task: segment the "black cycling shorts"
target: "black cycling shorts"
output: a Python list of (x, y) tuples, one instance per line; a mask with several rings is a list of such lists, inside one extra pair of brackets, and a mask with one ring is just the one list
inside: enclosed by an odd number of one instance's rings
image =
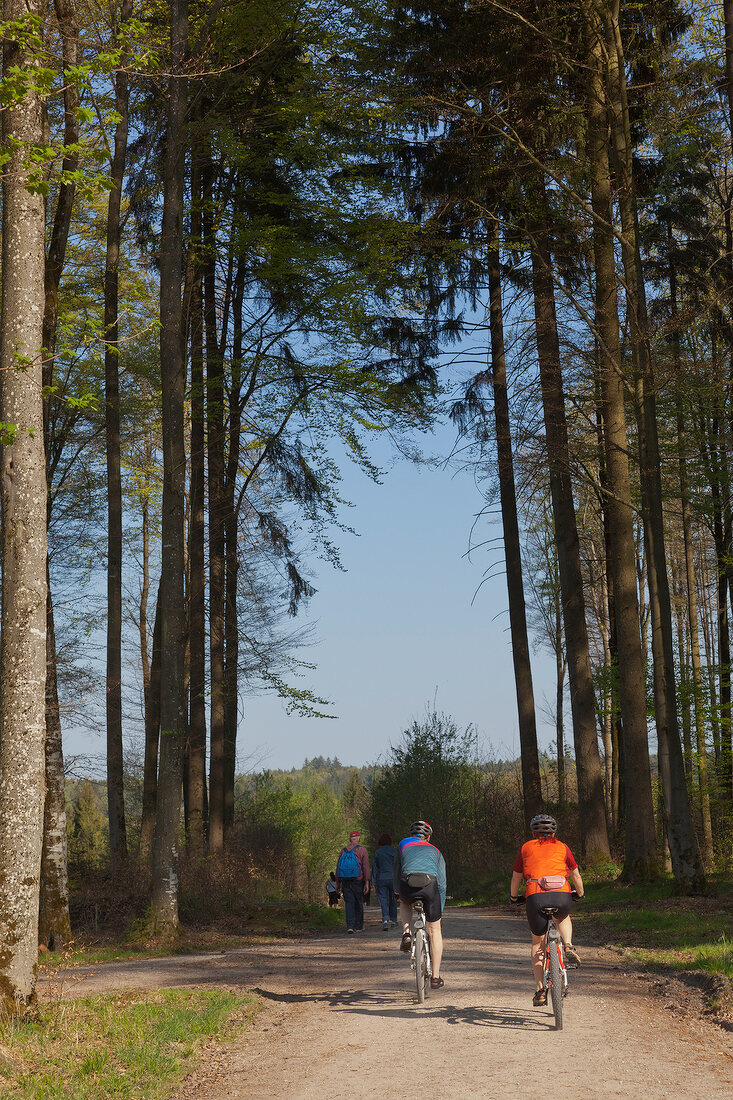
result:
[(549, 919), (540, 912), (540, 908), (549, 906), (557, 907), (556, 920), (562, 920), (569, 915), (571, 907), (571, 894), (567, 891), (555, 891), (553, 892), (538, 892), (526, 898), (526, 912), (529, 925), (533, 934), (537, 936), (543, 936), (548, 929)]
[(426, 885), (416, 886), (411, 886), (402, 878), (400, 882), (399, 897), (408, 904), (418, 898), (423, 900), (424, 909), (426, 920), (432, 923), (441, 920), (442, 911), (440, 894), (436, 879), (429, 875), (429, 880)]

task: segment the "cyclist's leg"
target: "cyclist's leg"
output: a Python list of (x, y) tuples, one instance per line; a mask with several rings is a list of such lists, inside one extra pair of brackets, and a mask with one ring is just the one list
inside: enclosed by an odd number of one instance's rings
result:
[(430, 948), (432, 967), (432, 976), (436, 978), (440, 977), (440, 971), (443, 949), (442, 924), (440, 920), (434, 922), (426, 921), (427, 929), (430, 941)]
[(412, 903), (405, 901), (401, 896), (399, 904), (399, 915), (403, 928), (403, 932), (409, 932), (412, 913)]
[(570, 915), (567, 916), (557, 921), (557, 926), (564, 945), (572, 944), (572, 923)]
[(537, 990), (543, 987), (544, 965), (546, 942), (546, 935), (539, 936), (532, 932), (531, 955), (531, 962)]

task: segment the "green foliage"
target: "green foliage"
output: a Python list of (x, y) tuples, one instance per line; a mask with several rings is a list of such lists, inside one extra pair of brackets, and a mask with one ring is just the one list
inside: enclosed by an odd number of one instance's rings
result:
[(152, 1100), (161, 1100), (170, 1095), (171, 1087), (190, 1071), (204, 1041), (213, 1037), (219, 1042), (232, 1039), (257, 1011), (251, 999), (223, 990), (168, 991), (120, 993), (43, 1005), (38, 1022), (0, 1022), (2, 1097), (9, 1100), (91, 1100), (103, 1096)]
[(336, 856), (343, 844), (348, 822), (340, 800), (315, 776), (307, 777), (296, 787), (291, 778), (266, 772), (255, 776), (249, 788), (241, 791), (236, 810), (234, 843), (240, 854), (248, 853), (250, 889), (258, 897), (302, 897), (312, 901), (321, 901), (325, 895), (325, 882), (335, 865)]
[(411, 822), (420, 818), (428, 820), (433, 827), (435, 844), (444, 854), (447, 866), (448, 892), (457, 898), (472, 897), (487, 873), (505, 866), (508, 876), (510, 863), (523, 832), (520, 790), (513, 773), (479, 760), (476, 730), (471, 726), (461, 732), (450, 717), (432, 710), (422, 721), (414, 721), (374, 782), (371, 810), (372, 834), (388, 830), (395, 839), (407, 835)]
[(76, 791), (67, 791), (67, 837), (70, 862), (96, 867), (108, 856), (108, 825), (106, 813), (106, 786), (85, 780), (76, 786)]

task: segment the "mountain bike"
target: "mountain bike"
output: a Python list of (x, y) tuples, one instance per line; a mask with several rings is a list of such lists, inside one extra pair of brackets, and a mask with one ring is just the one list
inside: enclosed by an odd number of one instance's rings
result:
[(411, 925), (412, 945), (410, 959), (411, 968), (415, 970), (416, 985), (418, 1002), (423, 1004), (429, 990), (432, 971), (429, 940), (422, 898), (414, 899), (412, 906), (413, 914)]
[[(551, 1002), (554, 1016), (556, 1030), (563, 1030), (563, 1002), (568, 992), (568, 969), (565, 962), (564, 946), (556, 922), (558, 907), (552, 906), (541, 907), (538, 909), (549, 922), (545, 940), (543, 979), (543, 988)], [(524, 902), (526, 896), (518, 894), (517, 903)], [(573, 889), (571, 893), (573, 899), (578, 900), (578, 895)]]

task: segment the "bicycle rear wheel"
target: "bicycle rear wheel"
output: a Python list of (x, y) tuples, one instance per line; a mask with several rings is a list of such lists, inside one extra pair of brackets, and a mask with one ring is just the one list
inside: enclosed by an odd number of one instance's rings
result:
[(549, 953), (550, 985), (550, 991), (556, 1030), (563, 1030), (563, 977), (559, 953), (561, 949), (559, 942), (553, 941), (546, 946)]
[(419, 928), (415, 933), (415, 971), (417, 995), (419, 1004), (425, 1002), (429, 982), (429, 978), (427, 960), (427, 951), (426, 932), (424, 928)]

